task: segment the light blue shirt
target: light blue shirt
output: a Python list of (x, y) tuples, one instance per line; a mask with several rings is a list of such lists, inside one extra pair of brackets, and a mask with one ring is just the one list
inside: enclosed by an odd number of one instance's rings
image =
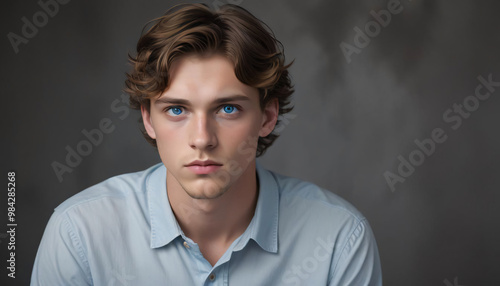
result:
[(49, 221), (40, 244), (32, 274), (31, 285), (55, 286), (60, 285), (171, 285), (178, 286), (201, 285), (233, 285), (237, 286), (266, 285), (382, 285), (381, 269), (377, 247), (373, 234), (366, 219), (350, 204), (334, 194), (310, 183), (277, 174), (264, 169), (257, 164), (257, 172), (260, 186), (255, 214), (245, 232), (235, 240), (214, 266), (204, 258), (197, 244), (184, 234), (177, 222), (169, 204), (166, 188), (166, 169), (161, 163), (141, 172), (116, 176), (76, 194), (58, 206)]

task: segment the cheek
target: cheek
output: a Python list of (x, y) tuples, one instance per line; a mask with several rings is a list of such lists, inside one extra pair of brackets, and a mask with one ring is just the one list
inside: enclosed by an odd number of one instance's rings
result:
[(239, 145), (245, 143), (247, 144), (254, 140), (255, 137), (257, 137), (260, 129), (258, 124), (253, 123), (257, 121), (253, 120), (255, 121), (246, 122), (246, 124), (236, 124), (233, 126), (227, 128), (225, 127), (221, 128), (219, 134), (219, 143), (222, 144), (226, 143), (232, 145), (230, 146)]
[(179, 144), (183, 137), (182, 128), (179, 128), (173, 125), (168, 124), (161, 122), (159, 124), (155, 124), (156, 142), (157, 140), (158, 149), (161, 151), (166, 151), (173, 150), (173, 148), (165, 148), (168, 147), (173, 147)]
[(255, 156), (257, 146), (258, 138), (258, 129), (253, 126), (239, 126), (238, 128), (234, 128), (229, 130), (219, 137), (219, 144), (223, 146), (224, 152), (226, 156), (232, 160), (235, 164), (240, 165), (244, 165), (252, 160)]

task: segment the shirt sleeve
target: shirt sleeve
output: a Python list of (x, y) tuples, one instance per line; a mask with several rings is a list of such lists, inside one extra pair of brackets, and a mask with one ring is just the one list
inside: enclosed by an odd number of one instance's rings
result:
[(343, 245), (341, 250), (341, 254), (336, 262), (332, 263), (331, 273), (328, 285), (333, 286), (343, 285), (370, 286), (382, 286), (382, 275), (379, 255), (375, 239), (372, 231), (365, 218), (359, 222)]
[(42, 285), (46, 286), (67, 285), (92, 285), (92, 281), (86, 256), (80, 239), (75, 231), (67, 214), (56, 211), (51, 217), (48, 223), (41, 241), (34, 264), (31, 279), (31, 285), (34, 286)]

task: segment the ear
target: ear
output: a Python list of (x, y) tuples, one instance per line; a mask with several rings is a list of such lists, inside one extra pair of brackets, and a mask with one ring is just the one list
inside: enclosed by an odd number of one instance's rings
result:
[(271, 133), (274, 129), (276, 125), (278, 119), (279, 111), (279, 107), (278, 98), (277, 100), (276, 98), (268, 102), (263, 111), (263, 118), (261, 128), (259, 132), (259, 136), (261, 137), (265, 137)]
[(141, 112), (144, 126), (147, 133), (151, 138), (156, 139), (156, 135), (152, 122), (150, 111), (143, 105), (141, 105)]

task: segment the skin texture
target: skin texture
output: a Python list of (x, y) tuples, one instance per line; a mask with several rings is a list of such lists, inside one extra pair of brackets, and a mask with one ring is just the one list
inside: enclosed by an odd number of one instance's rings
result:
[[(150, 137), (156, 139), (160, 157), (167, 169), (167, 192), (172, 209), (183, 232), (198, 244), (205, 257), (213, 266), (234, 240), (244, 232), (253, 217), (258, 194), (258, 186), (255, 167), (255, 157), (258, 137), (267, 135), (272, 132), (278, 117), (278, 101), (272, 101), (262, 110), (259, 103), (259, 94), (257, 89), (244, 84), (237, 79), (234, 72), (234, 64), (223, 56), (215, 54), (209, 56), (191, 55), (182, 57), (174, 62), (171, 69), (169, 86), (158, 98), (152, 99), (149, 112), (144, 106), (141, 110), (146, 131)], [(218, 166), (210, 173), (198, 174), (187, 166), (195, 160), (216, 162)]]

